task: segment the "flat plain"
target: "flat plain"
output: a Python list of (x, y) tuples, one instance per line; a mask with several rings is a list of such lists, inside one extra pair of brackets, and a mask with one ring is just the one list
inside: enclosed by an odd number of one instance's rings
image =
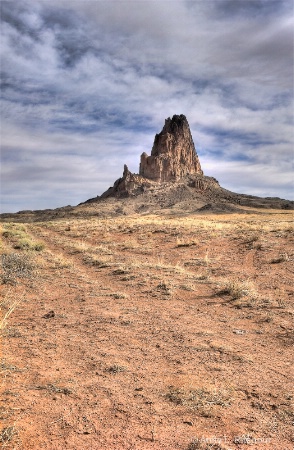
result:
[(294, 436), (290, 433), (293, 422), (293, 379), (291, 375), (291, 358), (294, 339), (293, 314), (293, 215), (291, 211), (252, 209), (252, 213), (243, 214), (135, 215), (106, 218), (93, 217), (67, 218), (31, 223), (2, 223), (1, 267), (1, 398), (0, 413), (2, 424), (0, 440), (4, 449), (146, 450), (151, 449), (213, 450), (248, 449), (293, 450)]

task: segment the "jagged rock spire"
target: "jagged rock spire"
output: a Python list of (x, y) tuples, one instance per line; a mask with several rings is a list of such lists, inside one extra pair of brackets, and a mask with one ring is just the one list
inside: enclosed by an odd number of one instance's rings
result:
[(171, 118), (166, 119), (165, 124), (161, 132), (155, 136), (153, 147), (149, 157), (145, 152), (141, 155), (141, 159), (139, 175), (154, 181), (171, 181), (179, 179), (190, 174), (198, 174), (203, 175), (190, 130), (188, 122), (185, 115), (175, 115)]

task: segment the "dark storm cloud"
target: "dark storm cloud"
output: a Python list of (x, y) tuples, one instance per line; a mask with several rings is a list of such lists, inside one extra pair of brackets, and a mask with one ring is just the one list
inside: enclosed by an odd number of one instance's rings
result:
[(29, 37), (34, 39), (38, 39), (39, 25), (37, 21), (30, 20), (30, 16), (28, 13), (28, 5), (24, 2), (14, 2), (2, 0), (0, 4), (1, 20), (3, 23), (7, 23), (11, 28), (15, 29), (18, 33), (29, 36)]
[[(123, 163), (127, 163), (132, 171), (137, 171), (140, 152), (151, 150), (154, 134), (161, 130), (165, 117), (184, 112), (188, 118), (196, 146), (206, 173), (218, 177), (226, 187), (262, 195), (291, 196), (290, 179), (293, 142), (293, 5), (291, 1), (224, 0), (206, 1), (100, 1), (1, 1), (2, 38), (1, 43), (1, 102), (3, 179), (2, 196), (9, 196), (10, 210), (59, 206), (70, 203), (75, 204), (104, 190), (121, 174)], [(263, 175), (258, 178), (255, 173), (261, 170)], [(22, 195), (16, 194), (21, 187)], [(60, 201), (55, 197), (59, 191)]]
[(53, 31), (55, 38), (55, 47), (58, 53), (60, 63), (66, 67), (71, 68), (82, 58), (89, 52), (95, 51), (95, 46), (93, 48), (91, 36), (85, 26), (85, 23), (78, 17), (76, 13), (67, 9), (63, 8), (56, 10), (51, 10), (48, 4), (41, 16), (43, 23), (43, 27)]

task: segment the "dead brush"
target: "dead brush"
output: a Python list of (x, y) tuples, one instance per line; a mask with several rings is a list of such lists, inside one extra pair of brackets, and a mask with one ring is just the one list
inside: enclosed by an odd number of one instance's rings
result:
[(72, 268), (74, 265), (71, 261), (71, 260), (67, 258), (63, 255), (61, 254), (57, 254), (53, 255), (52, 253), (47, 251), (47, 253), (49, 253), (53, 260), (53, 268), (56, 269)]
[(211, 438), (206, 438), (203, 437), (199, 438), (194, 438), (188, 445), (187, 450), (227, 450), (228, 448), (223, 446), (221, 443), (222, 438), (219, 438), (219, 439), (215, 437)]
[(112, 261), (112, 257), (104, 255), (100, 256), (92, 255), (85, 255), (83, 259), (84, 264), (94, 266), (100, 268), (106, 268), (111, 266)]
[(174, 286), (172, 284), (165, 280), (163, 280), (157, 285), (156, 290), (160, 292), (164, 295), (170, 295), (172, 294), (174, 290)]
[(126, 294), (122, 292), (116, 292), (114, 293), (108, 294), (115, 299), (119, 300), (120, 299), (127, 299), (129, 297), (128, 294)]
[(259, 234), (255, 233), (254, 234), (247, 236), (244, 240), (244, 244), (246, 244), (247, 245), (249, 249), (253, 249), (257, 244), (257, 243), (259, 240)]
[(177, 238), (176, 245), (177, 248), (186, 247), (195, 246), (199, 243), (197, 241), (193, 239), (189, 240), (185, 238)]
[(5, 327), (8, 319), (15, 309), (21, 302), (24, 298), (18, 298), (16, 299), (11, 295), (9, 290), (8, 292), (4, 298), (4, 299), (0, 301), (0, 330), (3, 330)]
[(115, 364), (111, 366), (106, 369), (106, 371), (110, 373), (115, 374), (122, 372), (124, 372), (128, 369), (124, 366), (118, 365), (119, 364)]
[(112, 255), (113, 253), (113, 251), (108, 247), (104, 245), (98, 245), (94, 247), (93, 246), (93, 251), (98, 254), (100, 255), (104, 254), (105, 255)]
[(1, 279), (2, 284), (10, 284), (14, 285), (17, 284), (17, 278), (30, 278), (33, 276), (35, 265), (33, 257), (29, 254), (11, 253), (1, 255), (1, 264), (2, 268)]
[(83, 241), (79, 241), (69, 244), (70, 254), (74, 254), (81, 253), (83, 254), (89, 251), (89, 245)]
[(2, 443), (3, 447), (7, 445), (10, 441), (11, 442), (14, 437), (18, 434), (17, 430), (15, 426), (10, 426), (3, 428), (1, 432), (0, 433), (0, 442)]
[(201, 416), (206, 417), (213, 417), (213, 409), (216, 407), (220, 407), (225, 408), (231, 406), (233, 400), (232, 393), (232, 389), (199, 388), (195, 389), (188, 389), (180, 388), (173, 386), (169, 386), (169, 392), (165, 395), (166, 399), (175, 404), (185, 406), (189, 408), (198, 412)]
[(227, 294), (231, 296), (232, 300), (237, 300), (243, 297), (249, 297), (254, 298), (258, 295), (257, 294), (253, 285), (249, 280), (241, 281), (236, 279), (232, 279), (225, 282), (223, 286), (219, 292), (219, 294)]
[(135, 249), (133, 250), (140, 249), (141, 247), (141, 246), (137, 240), (129, 238), (130, 239), (125, 239), (121, 247), (123, 251), (124, 250), (130, 250)]
[(70, 388), (57, 386), (56, 384), (51, 384), (51, 383), (47, 385), (40, 385), (36, 386), (33, 388), (31, 389), (40, 390), (44, 390), (50, 393), (56, 394), (57, 393), (68, 395), (72, 394), (73, 392)]
[(289, 261), (289, 255), (287, 253), (283, 253), (278, 256), (279, 257), (274, 258), (269, 262), (272, 264), (276, 264), (284, 262)]

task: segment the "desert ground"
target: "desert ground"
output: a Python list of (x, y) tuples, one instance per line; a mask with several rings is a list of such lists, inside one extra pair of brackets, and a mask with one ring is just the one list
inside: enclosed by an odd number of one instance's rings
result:
[(1, 421), (0, 442), (4, 449), (145, 450), (153, 449), (210, 450), (249, 449), (293, 450), (293, 381), (291, 377), (293, 337), (293, 212), (284, 210), (253, 210), (245, 214), (133, 215), (107, 218), (91, 217), (67, 218), (31, 223), (6, 222), (1, 225), (1, 363)]

